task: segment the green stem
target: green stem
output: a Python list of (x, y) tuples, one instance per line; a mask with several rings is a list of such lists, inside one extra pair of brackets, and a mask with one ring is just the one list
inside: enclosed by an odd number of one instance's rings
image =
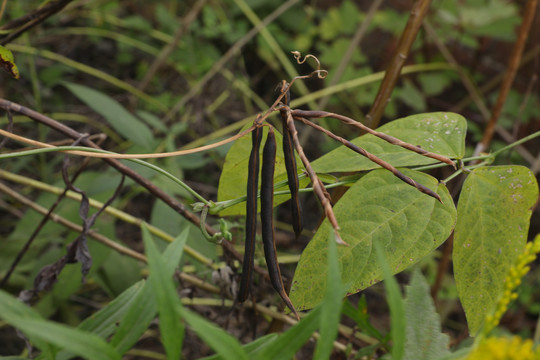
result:
[[(0, 160), (44, 153), (62, 151), (81, 151), (97, 153), (114, 154), (116, 153), (98, 149), (75, 146), (60, 146), (58, 147), (34, 149), (12, 153), (0, 154)], [(167, 171), (155, 165), (139, 159), (123, 159), (149, 168), (167, 177), (182, 187), (197, 199), (210, 207), (211, 203), (182, 181)]]

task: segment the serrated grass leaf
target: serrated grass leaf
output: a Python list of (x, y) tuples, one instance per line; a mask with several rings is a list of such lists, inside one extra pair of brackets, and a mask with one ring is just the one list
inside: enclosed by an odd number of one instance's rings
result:
[[(395, 120), (377, 129), (377, 131), (393, 136), (405, 142), (422, 147), (428, 151), (456, 159), (462, 159), (465, 153), (465, 138), (467, 126), (466, 120), (457, 113), (427, 113), (410, 116)], [(352, 140), (352, 143), (375, 155), (394, 166), (404, 167), (424, 165), (436, 163), (437, 160), (423, 156), (387, 142), (370, 134), (366, 134)], [(316, 172), (345, 172), (371, 170), (380, 167), (374, 163), (342, 145), (334, 150), (322, 156), (311, 164)]]
[(406, 342), (404, 360), (435, 360), (450, 354), (449, 349), (449, 337), (441, 332), (441, 326), (439, 314), (436, 311), (430, 292), (430, 288), (427, 282), (419, 270), (416, 268), (411, 277), (410, 285), (406, 287), (405, 311), (406, 321)]
[(76, 96), (85, 103), (97, 113), (104, 117), (118, 134), (138, 145), (142, 146), (144, 149), (151, 150), (154, 143), (153, 135), (149, 128), (140, 120), (129, 112), (115, 100), (108, 96), (94, 89), (78, 84), (64, 82), (64, 85)]
[[(445, 186), (429, 175), (415, 171), (402, 169), (405, 174), (435, 191), (441, 196), (443, 204), (399, 180), (386, 170), (381, 169), (370, 172), (354, 184), (334, 207), (334, 212), (341, 228), (340, 235), (350, 246), (337, 248), (343, 283), (350, 284), (348, 293), (353, 294), (374, 284), (382, 279), (381, 267), (376, 260), (373, 250), (373, 242), (380, 242), (385, 250), (385, 256), (394, 274), (399, 272), (414, 264), (439, 246), (451, 234), (456, 218), (456, 211), (452, 199)], [(326, 287), (326, 267), (328, 248), (327, 238), (330, 225), (326, 219), (302, 254), (294, 276), (290, 296), (293, 303), (298, 309), (312, 308), (322, 301)]]
[(491, 166), (476, 169), (470, 173), (464, 183), (458, 203), (458, 219), (454, 235), (453, 259), (455, 279), (459, 297), (464, 308), (471, 336), (475, 335), (481, 327), (486, 314), (494, 310), (495, 303), (501, 295), (504, 288), (504, 279), (519, 254), (523, 252), (527, 239), (532, 207), (538, 199), (538, 185), (534, 174), (527, 168), (520, 166)]

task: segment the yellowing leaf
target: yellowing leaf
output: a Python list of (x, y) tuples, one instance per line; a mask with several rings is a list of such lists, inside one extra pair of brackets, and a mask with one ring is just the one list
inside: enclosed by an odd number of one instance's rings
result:
[(455, 279), (459, 297), (465, 311), (470, 333), (473, 336), (481, 327), (486, 314), (492, 311), (504, 288), (504, 280), (510, 267), (515, 261), (517, 256), (523, 252), (527, 237), (532, 207), (538, 198), (538, 185), (533, 173), (527, 168), (520, 166), (494, 166), (475, 169), (466, 179), (458, 203), (458, 219), (454, 235), (453, 259)]
[(20, 77), (19, 71), (14, 61), (14, 58), (12, 52), (8, 49), (0, 45), (0, 66), (15, 79), (19, 79)]

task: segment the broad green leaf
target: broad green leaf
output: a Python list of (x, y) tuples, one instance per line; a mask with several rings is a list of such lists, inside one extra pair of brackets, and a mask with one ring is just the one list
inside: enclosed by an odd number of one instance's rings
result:
[(390, 318), (392, 346), (391, 352), (392, 360), (401, 360), (403, 357), (405, 348), (406, 334), (405, 335), (406, 328), (404, 304), (397, 280), (393, 276), (392, 271), (386, 258), (384, 252), (382, 242), (374, 242), (373, 246), (377, 260), (382, 272), (384, 281), (384, 285), (388, 301), (387, 299), (390, 312)]
[(328, 263), (327, 286), (324, 300), (321, 306), (320, 327), (320, 332), (315, 351), (314, 359), (324, 360), (329, 359), (333, 348), (333, 343), (337, 335), (341, 316), (342, 300), (346, 293), (346, 288), (342, 285), (337, 252), (337, 246), (333, 238), (332, 233), (328, 237)]
[[(252, 145), (251, 134), (248, 134), (235, 141), (227, 154), (222, 172), (220, 177), (218, 191), (218, 201), (224, 201), (238, 198), (246, 195), (248, 166), (248, 162)], [(277, 146), (274, 184), (286, 178), (286, 172), (282, 147), (282, 135), (275, 129), (276, 146)], [(220, 211), (220, 216), (233, 215), (241, 215), (245, 214), (245, 201)], [(290, 199), (290, 195), (280, 195), (274, 197), (274, 207)], [(264, 130), (260, 154), (261, 158), (260, 162), (262, 167), (262, 151), (268, 131), (266, 126)], [(302, 168), (301, 161), (297, 159), (298, 171)], [(286, 190), (288, 187), (284, 187), (280, 190)], [(251, 126), (251, 123), (242, 130)]]
[(94, 334), (64, 325), (55, 323), (38, 317), (34, 310), (30, 308), (15, 298), (0, 290), (0, 318), (21, 331), (25, 334), (33, 341), (38, 341), (38, 347), (44, 343), (53, 345), (89, 359), (120, 359), (120, 355), (108, 344), (105, 341)]
[(449, 336), (441, 332), (441, 326), (439, 314), (436, 311), (434, 303), (430, 293), (430, 287), (421, 272), (416, 268), (411, 277), (410, 285), (406, 287), (405, 311), (406, 319), (406, 343), (404, 360), (435, 360), (450, 354), (449, 349)]
[[(154, 292), (158, 304), (159, 322), (159, 326), (163, 344), (166, 352), (169, 359), (180, 359), (182, 345), (184, 334), (184, 326), (179, 315), (178, 308), (182, 306), (172, 280), (173, 271), (168, 270), (163, 258), (159, 253), (150, 233), (147, 227), (143, 225), (142, 230), (142, 236), (150, 270), (149, 282)], [(178, 263), (185, 243), (187, 240), (189, 230), (187, 229), (174, 241), (179, 244), (178, 249), (180, 250), (177, 255), (176, 263)]]
[(321, 307), (313, 310), (299, 322), (283, 333), (273, 342), (271, 346), (264, 347), (261, 351), (254, 354), (253, 359), (267, 360), (282, 359), (292, 359), (296, 353), (315, 332), (320, 324)]
[(14, 58), (12, 52), (8, 49), (0, 45), (0, 67), (2, 68), (14, 78), (19, 80), (20, 76), (19, 71), (14, 61)]
[[(334, 212), (341, 228), (340, 235), (349, 245), (338, 248), (339, 258), (343, 283), (350, 284), (348, 294), (353, 294), (374, 284), (382, 279), (382, 273), (373, 251), (373, 242), (378, 241), (384, 246), (385, 256), (393, 273), (397, 273), (414, 264), (439, 246), (450, 234), (456, 220), (456, 212), (452, 199), (445, 186), (432, 177), (423, 173), (406, 169), (400, 169), (408, 176), (437, 192), (442, 198), (442, 204), (433, 198), (404, 183), (383, 168), (370, 172), (355, 183), (334, 207)], [(294, 277), (290, 296), (297, 309), (305, 309), (314, 307), (321, 301), (326, 287), (326, 259), (328, 251), (327, 238), (330, 225), (326, 219), (302, 254)]]
[(151, 150), (154, 143), (153, 134), (146, 124), (133, 115), (115, 100), (108, 96), (96, 90), (82, 85), (65, 82), (64, 85), (76, 96), (96, 112), (104, 117), (115, 130), (122, 136), (147, 150)]
[[(428, 151), (456, 159), (463, 158), (465, 151), (466, 120), (457, 113), (427, 113), (410, 116), (395, 120), (377, 129), (377, 131), (393, 136), (403, 141), (420, 146)], [(405, 167), (431, 164), (437, 161), (389, 143), (370, 134), (367, 134), (352, 140), (352, 143), (360, 147), (397, 167)], [(367, 159), (342, 145), (311, 163), (317, 172), (337, 172), (360, 171), (374, 169), (380, 167)]]
[(495, 166), (478, 168), (471, 172), (464, 183), (458, 203), (458, 217), (454, 237), (453, 258), (455, 279), (459, 297), (465, 311), (470, 333), (474, 336), (481, 327), (486, 314), (492, 311), (504, 288), (504, 280), (510, 267), (515, 261), (517, 256), (523, 252), (527, 237), (532, 207), (538, 198), (538, 185), (534, 175), (529, 169), (519, 166)]

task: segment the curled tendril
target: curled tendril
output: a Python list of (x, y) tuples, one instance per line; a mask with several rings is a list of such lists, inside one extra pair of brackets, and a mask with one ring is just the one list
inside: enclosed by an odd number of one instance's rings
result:
[(317, 68), (315, 71), (308, 75), (299, 77), (300, 78), (306, 78), (314, 76), (312, 75), (318, 75), (316, 76), (320, 79), (324, 79), (328, 75), (328, 71), (323, 69), (321, 69), (321, 65), (320, 62), (317, 57), (311, 54), (306, 54), (302, 60), (302, 54), (298, 51), (291, 51), (298, 64), (302, 64), (307, 61), (308, 57), (314, 59), (317, 64)]

